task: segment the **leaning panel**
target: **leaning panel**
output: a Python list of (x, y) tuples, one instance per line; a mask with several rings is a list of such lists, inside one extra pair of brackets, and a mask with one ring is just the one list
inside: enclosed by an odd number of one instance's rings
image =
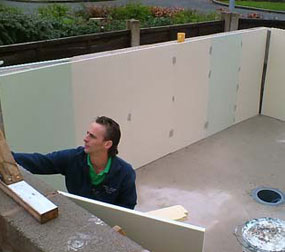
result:
[(162, 252), (203, 252), (204, 235), (205, 229), (200, 227), (175, 221), (169, 221), (165, 219), (157, 218), (141, 212), (124, 208), (74, 195), (67, 193), (59, 192), (72, 200), (79, 205), (95, 215), (111, 226), (120, 226), (126, 233), (128, 237), (145, 248), (151, 251)]
[(276, 118), (285, 121), (285, 87), (284, 83), (285, 75), (284, 67), (285, 61), (285, 30), (271, 28), (271, 37), (270, 42), (268, 63), (267, 67), (266, 80), (264, 90), (264, 97), (263, 101), (262, 114)]

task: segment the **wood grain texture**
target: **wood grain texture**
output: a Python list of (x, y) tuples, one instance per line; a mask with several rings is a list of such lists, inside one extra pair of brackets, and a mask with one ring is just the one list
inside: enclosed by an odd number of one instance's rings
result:
[(36, 219), (41, 223), (44, 223), (58, 216), (58, 209), (56, 205), (55, 205), (46, 198), (23, 180), (23, 177), (14, 159), (7, 143), (5, 139), (2, 131), (0, 129), (0, 172), (1, 176), (0, 183), (0, 188), (3, 191), (15, 201), (25, 209)]
[(6, 142), (2, 131), (0, 129), (0, 173), (5, 184), (9, 185), (23, 180), (22, 174), (21, 174), (17, 165), (12, 155), (8, 145)]
[[(43, 209), (39, 210), (37, 207), (33, 207), (30, 205), (28, 200), (24, 198), (12, 188), (11, 188), (0, 180), (0, 189), (3, 191), (21, 206), (38, 221), (42, 224), (47, 222), (57, 217), (58, 215), (58, 207), (56, 206), (43, 196), (41, 196), (45, 199), (39, 199), (39, 206), (41, 202), (45, 201), (48, 203), (48, 207), (45, 208), (47, 209)], [(30, 196), (28, 194), (26, 198), (29, 198)], [(26, 182), (26, 186), (30, 186), (27, 184)], [(19, 183), (23, 183), (21, 182), (16, 182)]]

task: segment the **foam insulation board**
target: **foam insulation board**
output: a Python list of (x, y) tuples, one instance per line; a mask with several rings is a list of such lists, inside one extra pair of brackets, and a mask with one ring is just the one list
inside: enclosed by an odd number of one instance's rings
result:
[(239, 82), (238, 75), (239, 77), (239, 72), (241, 52), (241, 47), (242, 35), (239, 33), (231, 33), (229, 34), (223, 34), (212, 38), (212, 44), (210, 64), (209, 79), (208, 119), (206, 124), (207, 130), (207, 135), (212, 135), (232, 125), (235, 121), (235, 109), (237, 98), (237, 91), (236, 87)]
[(201, 227), (196, 226), (175, 221), (169, 221), (157, 217), (153, 217), (141, 212), (124, 208), (74, 195), (67, 193), (59, 192), (72, 200), (77, 204), (84, 208), (99, 218), (112, 227), (114, 226), (118, 226), (122, 228), (128, 237), (148, 250), (158, 252), (202, 252), (203, 248), (204, 236), (205, 229)]
[(56, 150), (73, 147), (75, 145), (74, 128), (74, 117), (71, 84), (71, 71), (70, 64), (63, 64), (50, 67), (46, 67), (35, 70), (25, 71), (12, 74), (2, 75), (0, 82), (0, 96), (4, 122), (6, 138), (12, 150), (18, 152), (40, 152), (44, 153)]
[(285, 86), (284, 82), (285, 76), (284, 66), (285, 62), (285, 31), (280, 29), (276, 29), (272, 28), (270, 41), (268, 62), (267, 69), (263, 100), (262, 114), (276, 118), (285, 121)]
[(88, 122), (93, 117), (97, 115), (104, 115), (109, 116), (118, 121), (122, 129), (122, 141), (119, 147), (119, 151), (121, 156), (129, 161), (137, 167), (152, 161), (170, 152), (169, 135), (172, 128), (173, 119), (172, 102), (172, 84), (173, 72), (171, 48), (165, 46), (152, 49), (140, 50), (117, 54), (80, 61), (73, 62), (73, 84), (75, 108), (75, 116), (77, 124), (77, 143), (80, 144)]
[(173, 117), (174, 123), (174, 144), (177, 149), (182, 148), (204, 138), (206, 136), (206, 132), (204, 128), (204, 125), (207, 120), (208, 90), (209, 86), (208, 84), (209, 80), (208, 77), (210, 61), (210, 56), (209, 52), (211, 44), (211, 38), (200, 40), (189, 40), (184, 43), (179, 44), (175, 49), (173, 53), (173, 66), (174, 70), (173, 93), (172, 101), (174, 108), (174, 113)]
[(235, 122), (237, 123), (252, 117), (258, 114), (259, 112), (260, 93), (262, 77), (264, 59), (266, 43), (267, 32), (268, 28), (262, 28), (260, 29), (247, 31), (242, 33), (242, 43), (240, 64), (239, 79), (238, 83), (236, 84), (237, 92), (237, 96), (235, 112)]

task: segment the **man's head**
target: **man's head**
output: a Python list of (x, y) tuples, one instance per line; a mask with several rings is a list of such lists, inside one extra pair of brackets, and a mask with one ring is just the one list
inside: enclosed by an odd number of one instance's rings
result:
[(109, 157), (115, 156), (118, 152), (117, 148), (121, 137), (120, 126), (113, 120), (109, 118), (104, 116), (97, 117), (91, 124), (84, 139), (85, 147), (84, 149), (86, 153), (90, 154), (94, 153), (99, 154), (103, 152), (107, 152)]

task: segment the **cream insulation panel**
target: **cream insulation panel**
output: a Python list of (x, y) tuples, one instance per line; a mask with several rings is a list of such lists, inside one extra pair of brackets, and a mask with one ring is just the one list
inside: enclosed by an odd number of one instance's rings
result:
[(72, 200), (76, 203), (98, 217), (112, 227), (116, 225), (120, 226), (126, 233), (128, 237), (150, 251), (159, 252), (203, 252), (204, 234), (205, 230), (204, 228), (183, 223), (150, 216), (141, 212), (124, 208), (101, 202), (77, 196), (67, 193), (59, 192)]
[(74, 129), (73, 106), (71, 84), (71, 72), (70, 64), (63, 64), (38, 69), (14, 73), (1, 76), (0, 83), (0, 96), (5, 128), (6, 138), (12, 150), (20, 152), (40, 152), (44, 153), (57, 150), (73, 147), (75, 144)]
[[(71, 85), (71, 64), (63, 64), (49, 67), (40, 68), (33, 70), (18, 72), (1, 76), (0, 81), (0, 96), (4, 121), (6, 138), (11, 150), (18, 152), (37, 152), (44, 153), (69, 148), (75, 147), (74, 122), (74, 116)], [(61, 190), (66, 190), (63, 176), (59, 175), (52, 175), (46, 176), (37, 175), (41, 178), (54, 187)], [(32, 67), (32, 65), (27, 65), (27, 68)]]
[(187, 40), (183, 43), (170, 42), (152, 46), (147, 46), (91, 55), (87, 57), (74, 57), (72, 67), (74, 108), (76, 125), (76, 142), (80, 146), (90, 119), (98, 115), (106, 115), (112, 117), (120, 123), (122, 130), (122, 140), (119, 150), (121, 156), (137, 167), (141, 166), (188, 145), (205, 137), (220, 131), (234, 124), (257, 114), (266, 34), (266, 28), (256, 30), (230, 33)]
[(284, 67), (285, 61), (285, 31), (278, 29), (271, 29), (271, 37), (270, 41), (269, 54), (264, 92), (264, 96), (262, 110), (262, 114), (273, 117), (284, 121), (285, 119), (285, 81), (284, 83), (285, 75)]
[(211, 39), (203, 39), (191, 40), (176, 47), (174, 54), (175, 59), (174, 70), (173, 96), (174, 118), (173, 116), (174, 124), (174, 139), (173, 143), (176, 148), (182, 148), (206, 137), (206, 131), (204, 128), (205, 122), (207, 121), (208, 89), (208, 84), (209, 80), (208, 77), (210, 61), (210, 56), (209, 52), (211, 44)]
[(212, 135), (232, 125), (235, 120), (235, 108), (237, 97), (237, 91), (236, 87), (239, 81), (238, 77), (239, 73), (241, 50), (241, 34), (237, 33), (230, 34), (223, 34), (213, 37), (212, 44), (209, 77), (209, 88), (208, 111), (208, 118), (206, 126), (207, 128), (207, 135)]
[(120, 123), (122, 130), (122, 141), (119, 148), (120, 156), (124, 157), (136, 167), (143, 165), (169, 153), (173, 148), (171, 143), (170, 132), (173, 127), (173, 105), (172, 103), (174, 74), (173, 76), (174, 67), (172, 61), (174, 45), (164, 46), (166, 45), (148, 49), (123, 52), (116, 54), (112, 54), (81, 61), (73, 62), (73, 84), (75, 108), (76, 128), (77, 144), (81, 144), (88, 123), (90, 119), (97, 115), (106, 115), (112, 117)]
[[(209, 50), (211, 43), (211, 37), (187, 40), (183, 43), (170, 42), (157, 45), (147, 46), (142, 46), (138, 48), (131, 48), (114, 52), (79, 56), (73, 58), (74, 62), (78, 61), (91, 59), (95, 60), (101, 57), (111, 57), (121, 53), (126, 53), (132, 63), (128, 67), (129, 74), (134, 80), (135, 89), (139, 89), (139, 93), (134, 90), (129, 90), (125, 93), (137, 93), (138, 98), (133, 99), (134, 106), (140, 110), (145, 117), (140, 116), (140, 120), (133, 123), (124, 122), (125, 114), (122, 123), (129, 132), (123, 132), (123, 141), (120, 147), (121, 151), (126, 147), (128, 157), (133, 148), (133, 141), (129, 138), (124, 140), (124, 136), (130, 136), (134, 126), (141, 128), (152, 114), (154, 111), (153, 122), (158, 121), (160, 134), (154, 134), (151, 141), (157, 141), (161, 138), (165, 139), (164, 146), (159, 147), (163, 152), (149, 148), (148, 144), (146, 149), (142, 145), (148, 138), (143, 136), (138, 148), (143, 148), (144, 155), (136, 147), (134, 151), (139, 153), (138, 159), (142, 161), (137, 163), (140, 166), (146, 163), (144, 156), (147, 152), (152, 152), (152, 161), (168, 153), (184, 147), (205, 137), (204, 125), (207, 118), (208, 80), (209, 64), (210, 59)], [(149, 100), (149, 91), (143, 89), (150, 86), (158, 87), (157, 91), (152, 98), (157, 106), (163, 101), (165, 102), (160, 106), (160, 111), (154, 110), (155, 106), (143, 105), (138, 106), (137, 101), (143, 104), (143, 100)], [(160, 118), (166, 114), (169, 120), (167, 124)], [(148, 54), (150, 60), (145, 57), (141, 60), (138, 58)], [(154, 56), (159, 59), (155, 60), (150, 57)], [(82, 135), (78, 139), (79, 143), (83, 137)], [(158, 86), (159, 82), (163, 82), (162, 86)], [(134, 141), (136, 137), (136, 132), (134, 132)], [(138, 82), (146, 84), (137, 85)], [(143, 111), (145, 106), (148, 111)], [(143, 78), (135, 78), (141, 76)]]
[(237, 123), (241, 121), (252, 117), (258, 114), (259, 112), (260, 91), (262, 78), (263, 65), (264, 61), (265, 50), (266, 44), (267, 28), (262, 28), (262, 29), (246, 31), (242, 33), (242, 47), (240, 63), (239, 80), (237, 84), (237, 94), (235, 118), (235, 122)]

